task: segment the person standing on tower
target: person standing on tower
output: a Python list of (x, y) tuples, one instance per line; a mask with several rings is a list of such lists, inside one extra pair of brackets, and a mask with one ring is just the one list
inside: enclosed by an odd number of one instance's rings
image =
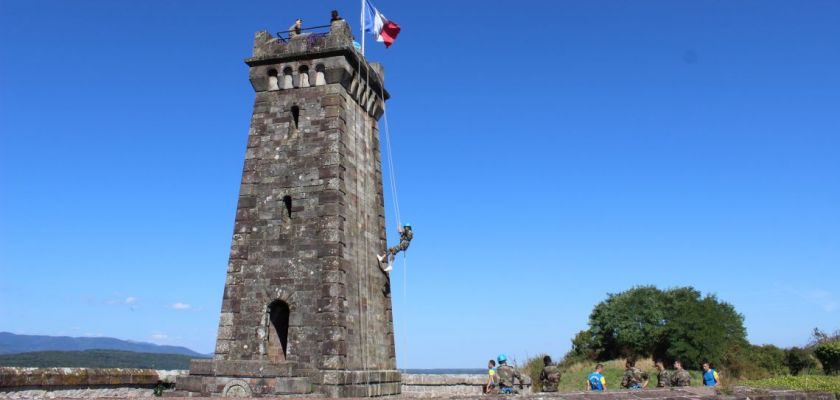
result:
[(377, 255), (380, 263), (386, 260), (386, 259), (390, 253), (390, 259), (388, 265), (384, 270), (388, 272), (392, 270), (392, 264), (397, 253), (401, 251), (406, 251), (409, 246), (411, 241), (413, 238), (413, 231), (410, 224), (406, 223), (403, 227), (399, 229), (400, 235), (400, 240), (399, 244), (388, 249), (384, 255)]
[(332, 10), (331, 13), (331, 23), (334, 22), (343, 20), (344, 19), (340, 16), (338, 11), (336, 10)]
[(300, 35), (301, 33), (302, 23), (302, 19), (298, 18), (293, 25), (289, 27), (289, 31), (288, 31), (290, 39), (294, 38)]

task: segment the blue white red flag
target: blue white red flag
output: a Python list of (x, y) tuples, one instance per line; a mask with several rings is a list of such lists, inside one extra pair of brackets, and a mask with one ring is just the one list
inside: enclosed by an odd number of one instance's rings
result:
[(373, 34), (378, 42), (383, 42), (387, 48), (391, 46), (399, 33), (401, 29), (399, 25), (388, 19), (373, 6), (369, 0), (365, 0), (363, 13), (364, 17), (364, 30)]

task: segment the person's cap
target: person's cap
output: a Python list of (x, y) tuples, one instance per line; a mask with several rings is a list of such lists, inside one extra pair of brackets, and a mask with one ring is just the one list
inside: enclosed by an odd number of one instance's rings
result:
[(497, 356), (497, 361), (501, 363), (502, 362), (506, 362), (507, 360), (507, 358), (505, 354), (499, 354), (498, 358)]

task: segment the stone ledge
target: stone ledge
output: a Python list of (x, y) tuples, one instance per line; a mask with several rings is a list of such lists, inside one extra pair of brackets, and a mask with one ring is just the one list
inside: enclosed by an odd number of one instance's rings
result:
[[(487, 376), (482, 374), (402, 374), (402, 383), (405, 385), (437, 386), (454, 385), (475, 385), (482, 386), (486, 384), (487, 380)], [(526, 387), (530, 385), (530, 377), (523, 375)]]
[[(757, 390), (751, 389), (743, 390), (732, 395), (708, 395), (700, 394), (697, 390), (703, 391), (703, 388), (691, 388), (686, 390), (652, 389), (637, 391), (618, 390), (604, 393), (582, 392), (556, 393), (544, 393), (512, 396), (492, 395), (478, 395), (435, 397), (456, 400), (489, 400), (518, 399), (537, 400), (542, 399), (573, 400), (630, 400), (651, 399), (674, 400), (709, 400), (713, 399), (728, 400), (836, 400), (832, 393), (816, 392), (806, 392), (783, 390)], [(116, 392), (112, 389), (97, 389), (78, 391), (62, 391), (50, 392), (50, 396), (44, 391), (33, 391), (4, 393), (0, 390), (0, 399), (37, 398), (66, 399), (115, 397), (120, 398), (140, 398), (149, 397), (151, 390), (147, 394), (132, 390)], [(189, 396), (185, 393), (175, 391), (166, 393), (169, 399), (210, 399), (209, 397)], [(428, 400), (428, 397), (408, 395), (392, 396), (392, 398), (401, 400), (418, 399)], [(318, 396), (304, 395), (286, 395), (281, 397), (287, 400), (296, 398), (308, 400)]]
[(0, 388), (41, 388), (100, 387), (141, 387), (154, 386), (158, 380), (171, 383), (179, 376), (186, 375), (187, 371), (168, 371), (149, 369), (121, 368), (38, 368), (0, 367)]

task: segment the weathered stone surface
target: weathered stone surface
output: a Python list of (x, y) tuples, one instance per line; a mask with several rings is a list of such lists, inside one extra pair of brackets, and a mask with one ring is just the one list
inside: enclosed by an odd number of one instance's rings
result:
[[(482, 395), (487, 379), (486, 375), (464, 374), (401, 374), (402, 382), (401, 391), (404, 396), (430, 397), (438, 397)], [(525, 375), (526, 383), (522, 392), (525, 393), (530, 393), (530, 379)]]
[(176, 377), (186, 375), (186, 371), (162, 371), (150, 369), (122, 368), (110, 368), (106, 369), (90, 368), (33, 368), (11, 367), (0, 367), (0, 388), (20, 388), (33, 387), (38, 388), (61, 387), (133, 387), (153, 386), (159, 380), (166, 382), (174, 382)]
[[(329, 33), (279, 40), (264, 32), (255, 34), (253, 57), (247, 59), (250, 80), (256, 94), (247, 143), (213, 364), (202, 362), (192, 364), (191, 377), (203, 377), (200, 385), (188, 379), (189, 392), (217, 396), (247, 384), (250, 395), (319, 393), (332, 396), (373, 396), (399, 393), (399, 374), (396, 370), (389, 277), (380, 267), (376, 255), (386, 248), (380, 148), (377, 121), (387, 99), (381, 66), (372, 66), (353, 48), (352, 35), (345, 21), (334, 22)], [(339, 374), (327, 384), (321, 373), (326, 371)]]
[(312, 392), (312, 385), (309, 378), (299, 378), (277, 379), (274, 388), (274, 394), (304, 394)]

